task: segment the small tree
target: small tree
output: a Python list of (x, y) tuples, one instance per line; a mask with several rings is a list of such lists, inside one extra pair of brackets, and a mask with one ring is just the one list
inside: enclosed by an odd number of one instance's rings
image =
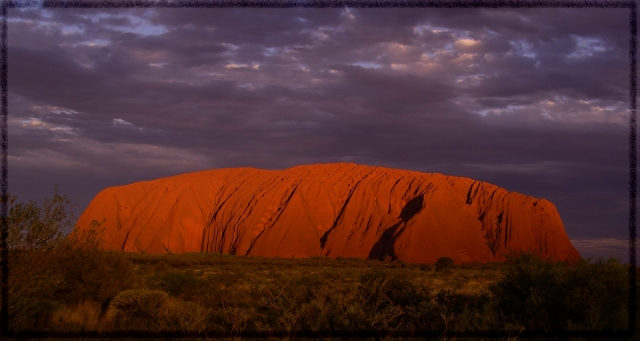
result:
[(69, 230), (73, 224), (73, 215), (68, 207), (71, 202), (68, 196), (57, 194), (57, 187), (54, 187), (54, 194), (52, 198), (45, 198), (41, 206), (32, 200), (26, 203), (18, 202), (17, 196), (8, 196), (8, 236), (7, 240), (9, 273), (8, 279), (9, 299), (9, 313), (13, 321), (19, 324), (20, 320), (28, 315), (37, 314), (42, 300), (52, 299), (51, 294), (59, 286), (62, 281), (58, 259), (65, 243), (65, 231)]
[(33, 201), (22, 203), (14, 196), (9, 196), (8, 231), (7, 237), (9, 273), (8, 277), (10, 329), (32, 328), (31, 322), (58, 306), (56, 301), (76, 304), (86, 300), (95, 301), (106, 304), (122, 290), (136, 287), (138, 280), (132, 263), (116, 252), (99, 251), (102, 230), (100, 225), (104, 222), (93, 221), (88, 228), (80, 229), (76, 226), (73, 232), (69, 233), (75, 223), (71, 201), (66, 195), (59, 195), (55, 186), (53, 197), (44, 199), (41, 205)]
[(54, 187), (54, 196), (51, 198), (45, 198), (43, 202), (42, 207), (32, 200), (27, 203), (17, 202), (17, 196), (10, 196), (8, 202), (9, 206), (8, 219), (8, 237), (7, 242), (9, 250), (48, 250), (60, 245), (64, 238), (64, 231), (69, 231), (73, 224), (74, 217), (71, 211), (67, 207), (71, 202), (69, 198), (65, 195), (61, 195), (57, 193), (57, 187)]
[(448, 257), (440, 257), (436, 262), (436, 271), (440, 271), (451, 268), (454, 266), (454, 262), (452, 258)]

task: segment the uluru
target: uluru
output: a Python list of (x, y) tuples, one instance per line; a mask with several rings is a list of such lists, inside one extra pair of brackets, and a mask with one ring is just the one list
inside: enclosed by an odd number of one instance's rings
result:
[(245, 256), (279, 257), (283, 258), (320, 256), (394, 260), (416, 263), (432, 263), (442, 256), (451, 257), (456, 263), (505, 261), (505, 253), (512, 251), (528, 251), (553, 260), (575, 260), (581, 257), (570, 242), (556, 207), (549, 201), (506, 190), (492, 184), (468, 178), (345, 163), (298, 166), (283, 170), (266, 170), (251, 168), (232, 168), (201, 171), (104, 189), (94, 198), (78, 220), (80, 229), (90, 226), (92, 220), (103, 221), (103, 248), (131, 252), (164, 253), (214, 252)]

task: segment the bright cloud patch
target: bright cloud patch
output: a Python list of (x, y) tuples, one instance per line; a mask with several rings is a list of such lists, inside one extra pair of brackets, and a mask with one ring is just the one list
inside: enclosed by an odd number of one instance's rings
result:
[[(168, 30), (165, 26), (152, 24), (147, 18), (133, 14), (120, 14), (114, 15), (107, 13), (102, 13), (95, 15), (85, 15), (84, 17), (89, 19), (96, 24), (106, 19), (117, 18), (123, 18), (128, 19), (130, 25), (104, 25), (102, 26), (116, 31), (131, 33), (143, 36), (152, 36), (161, 35), (167, 32)], [(152, 13), (147, 10), (146, 14)]]
[(114, 121), (114, 125), (123, 125), (130, 126), (133, 124), (125, 120), (120, 118), (117, 118), (112, 121)]
[(509, 43), (511, 44), (514, 51), (518, 54), (528, 58), (536, 58), (536, 54), (533, 50), (532, 44), (524, 40), (516, 40)]
[(156, 67), (163, 67), (169, 64), (165, 62), (161, 62), (159, 63), (149, 63), (149, 66)]
[(92, 47), (102, 47), (107, 46), (111, 44), (111, 42), (110, 40), (102, 39), (93, 39), (91, 40), (82, 42), (77, 45), (82, 45)]
[(442, 33), (452, 32), (453, 30), (449, 28), (430, 25), (431, 24), (421, 24), (413, 27), (413, 33), (419, 36), (429, 33), (435, 34)]
[(473, 39), (460, 39), (456, 41), (455, 44), (462, 47), (469, 47), (474, 46), (480, 43), (481, 42)]
[(628, 124), (628, 111), (626, 107), (623, 103), (610, 101), (596, 100), (579, 100), (565, 96), (558, 95), (545, 99), (543, 99), (528, 105), (512, 104), (500, 107), (480, 109), (473, 112), (484, 117), (495, 116), (520, 115), (529, 119), (541, 119), (545, 120), (578, 124), (595, 123), (612, 123), (622, 125)]
[(64, 125), (54, 124), (49, 123), (41, 120), (41, 119), (32, 117), (25, 119), (14, 119), (9, 122), (10, 129), (14, 129), (18, 130), (22, 129), (27, 130), (32, 129), (47, 130), (51, 132), (58, 133), (62, 133), (66, 135), (71, 134), (75, 134), (72, 128)]
[(359, 66), (363, 68), (370, 69), (375, 69), (380, 68), (383, 66), (381, 65), (376, 63), (368, 62), (357, 62), (352, 64), (352, 65)]
[(260, 65), (260, 64), (255, 63), (249, 64), (241, 64), (231, 63), (225, 65), (225, 68), (230, 69), (250, 69), (248, 68), (255, 69), (259, 69)]
[(63, 35), (82, 34), (86, 31), (81, 27), (74, 25), (64, 25), (66, 26), (62, 26), (61, 32)]
[(26, 120), (20, 120), (20, 121), (24, 127), (31, 128), (42, 128), (46, 127), (46, 124), (40, 120), (35, 118), (30, 118)]
[(603, 42), (599, 39), (582, 37), (578, 36), (572, 36), (575, 41), (576, 45), (575, 51), (567, 55), (568, 58), (581, 58), (590, 57), (597, 53), (606, 51), (606, 48)]
[(474, 74), (472, 75), (468, 75), (460, 76), (456, 78), (456, 84), (463, 87), (472, 86), (478, 86), (482, 84), (483, 80), (487, 78), (487, 75), (483, 74)]

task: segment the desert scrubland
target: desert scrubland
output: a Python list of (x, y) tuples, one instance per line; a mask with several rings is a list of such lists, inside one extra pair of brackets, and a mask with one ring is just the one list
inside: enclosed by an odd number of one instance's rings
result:
[(627, 328), (628, 267), (613, 260), (580, 260), (569, 263), (542, 259), (530, 253), (508, 254), (504, 263), (474, 263), (452, 264), (451, 259), (440, 259), (435, 263), (412, 263), (345, 257), (333, 258), (324, 256), (303, 258), (245, 257), (216, 253), (155, 254), (102, 250), (101, 222), (95, 222), (81, 233), (64, 234), (64, 228), (76, 224), (68, 210), (69, 198), (56, 194), (41, 205), (11, 200), (9, 246), (10, 330), (75, 331), (145, 330), (150, 331), (210, 331), (231, 336), (252, 335), (257, 332), (283, 332), (291, 338), (296, 338), (297, 333), (337, 331), (380, 331), (380, 335), (392, 337), (394, 332), (437, 331), (446, 339), (449, 332), (464, 331), (509, 330), (515, 337), (524, 330), (621, 330)]

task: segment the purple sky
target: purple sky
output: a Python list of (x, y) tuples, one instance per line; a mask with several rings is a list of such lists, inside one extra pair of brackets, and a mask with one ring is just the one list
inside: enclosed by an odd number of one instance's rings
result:
[(39, 200), (52, 194), (54, 184), (77, 201), (80, 212), (102, 188), (204, 169), (248, 166), (278, 170), (300, 164), (348, 162), (470, 177), (555, 203), (562, 217), (568, 234), (583, 256), (615, 256), (626, 259), (628, 196), (628, 9), (150, 9), (104, 10), (70, 9), (9, 9), (9, 191), (23, 200)]

